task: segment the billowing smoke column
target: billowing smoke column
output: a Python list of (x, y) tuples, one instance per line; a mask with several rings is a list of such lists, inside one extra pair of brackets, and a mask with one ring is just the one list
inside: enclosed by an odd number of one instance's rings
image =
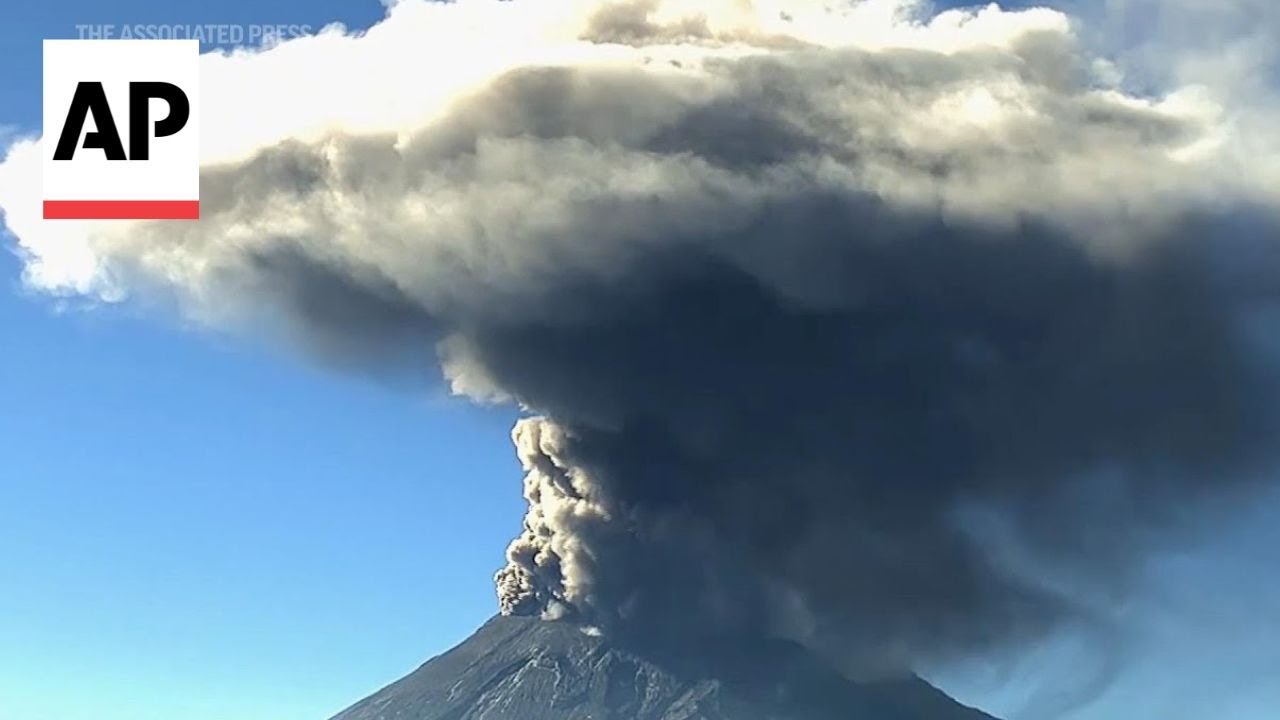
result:
[[(645, 3), (547, 3), (546, 23), (529, 32), (548, 52), (493, 67), (406, 132), (329, 135), (278, 142), (204, 171), (201, 222), (90, 229), (54, 244), (9, 196), (0, 195), (36, 282), (79, 291), (171, 293), (195, 319), (280, 333), (323, 359), (343, 364), (419, 365), (436, 352), (455, 392), (529, 410), (514, 432), (530, 510), (496, 580), (502, 611), (564, 617), (630, 637), (778, 636), (797, 640), (858, 672), (894, 672), (924, 661), (1036, 637), (1088, 610), (1040, 569), (1051, 568), (1105, 593), (1122, 591), (1143, 551), (1207, 500), (1242, 491), (1276, 458), (1274, 347), (1264, 337), (1277, 290), (1276, 207), (1266, 188), (1280, 166), (1265, 145), (1241, 154), (1220, 109), (1192, 91), (1145, 99), (1121, 93), (1080, 49), (1065, 18), (1050, 11), (951, 13), (926, 24), (909, 19), (912, 3), (873, 2), (842, 9), (797, 2), (793, 8)], [(358, 43), (412, 35), (407, 53), (468, 25), (457, 18), (530, 14), (525, 4), (465, 2), (425, 8), (419, 36), (407, 2)], [(14, 149), (0, 176), (17, 177), (36, 155), (31, 144)]]
[(1105, 573), (1104, 585), (1122, 580), (1142, 533), (1160, 524), (1173, 509), (1241, 479), (1273, 442), (1272, 394), (1233, 326), (1239, 310), (1229, 288), (1215, 287), (1202, 237), (1172, 234), (1121, 264), (1090, 259), (1073, 241), (1033, 222), (1003, 232), (957, 227), (917, 213), (903, 218), (863, 197), (805, 199), (766, 211), (724, 244), (778, 243), (770, 265), (795, 263), (826, 290), (794, 296), (761, 276), (697, 252), (633, 265), (633, 291), (591, 284), (575, 287), (581, 321), (488, 328), (457, 337), (474, 367), (547, 417), (522, 421), (514, 431), (530, 506), (524, 533), (512, 545), (497, 584), (504, 611), (568, 614), (602, 626), (689, 639), (711, 630), (795, 637), (861, 670), (1033, 635), (1083, 609), (1001, 561), (965, 509), (990, 508), (1036, 562)]

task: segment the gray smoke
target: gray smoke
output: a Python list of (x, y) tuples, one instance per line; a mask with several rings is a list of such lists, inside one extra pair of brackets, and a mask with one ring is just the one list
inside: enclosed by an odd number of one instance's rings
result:
[[(832, 285), (848, 288), (851, 296), (817, 306), (786, 297), (756, 277), (696, 253), (633, 268), (646, 287), (634, 294), (581, 285), (574, 292), (592, 316), (570, 326), (535, 324), (467, 332), (467, 361), (546, 418), (525, 420), (514, 431), (531, 511), (498, 579), (503, 611), (567, 613), (604, 626), (688, 637), (711, 629), (795, 636), (856, 668), (1027, 639), (1085, 610), (1007, 565), (963, 521), (965, 507), (987, 508), (1007, 526), (1007, 538), (1041, 560), (1082, 570), (1107, 585), (1123, 582), (1148, 532), (1189, 503), (1231, 487), (1274, 449), (1270, 383), (1234, 328), (1242, 300), (1213, 281), (1207, 249), (1194, 234), (1168, 238), (1120, 266), (1091, 260), (1068, 240), (1030, 222), (1013, 233), (976, 232), (914, 215), (903, 218), (858, 198), (814, 199), (771, 211), (735, 242), (752, 243), (754, 234), (788, 243), (783, 261), (825, 263)], [(880, 244), (866, 238), (867, 223), (895, 236)]]
[[(1032, 639), (1091, 612), (1069, 589), (1027, 568), (1054, 568), (1104, 596), (1122, 593), (1142, 555), (1208, 502), (1243, 492), (1276, 457), (1276, 363), (1258, 335), (1276, 302), (1278, 213), (1214, 166), (1183, 158), (1213, 130), (1189, 115), (1097, 86), (1070, 34), (1041, 31), (1002, 46), (958, 51), (826, 49), (774, 37), (754, 39), (770, 52), (683, 62), (648, 59), (634, 67), (533, 67), (502, 75), (408, 138), (342, 135), (269, 147), (250, 160), (205, 170), (200, 224), (140, 226), (97, 242), (106, 271), (120, 286), (168, 288), (202, 320), (262, 324), (328, 361), (360, 366), (421, 365), (437, 353), (453, 389), (483, 400), (517, 403), (531, 414), (513, 430), (530, 510), (496, 580), (502, 612), (564, 616), (618, 635), (673, 641), (720, 633), (791, 637), (858, 672), (898, 672), (922, 662)], [(729, 43), (697, 23), (658, 27), (640, 6), (593, 17), (588, 38), (643, 48), (647, 42)]]

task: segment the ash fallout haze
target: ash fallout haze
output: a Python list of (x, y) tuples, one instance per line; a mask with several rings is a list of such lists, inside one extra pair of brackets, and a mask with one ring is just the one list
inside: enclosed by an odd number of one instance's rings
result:
[[(544, 662), (612, 689), (618, 663), (649, 679), (647, 702), (583, 706), (545, 717), (865, 717), (908, 702), (920, 720), (962, 717), (915, 677), (1007, 719), (1273, 718), (1280, 703), (1280, 582), (1275, 565), (1280, 491), (1280, 6), (1264, 0), (1085, 0), (962, 7), (916, 0), (400, 0), (360, 31), (299, 17), (318, 31), (257, 47), (209, 47), (200, 57), (200, 219), (195, 221), (55, 221), (40, 217), (41, 143), (17, 118), (0, 165), (0, 205), (22, 303), (62, 307), (46, 324), (129, 309), (154, 321), (199, 329), (180, 342), (264, 345), (337, 376), (374, 377), (380, 393), (420, 396), (439, 388), (469, 402), (434, 405), (433, 416), (519, 416), (509, 435), (523, 474), (524, 516), (506, 550), (465, 568), (477, 584), (492, 576), (501, 615), (465, 644), (340, 718), (531, 717), (546, 682), (517, 672), (487, 685), (476, 674)], [(798, 712), (718, 683), (716, 713), (681, 672), (722, 677), (724, 648), (751, 648), (753, 679), (785, 654), (838, 703)], [(465, 471), (424, 478), (421, 524), (459, 512), (450, 504), (487, 486)], [(367, 593), (388, 595), (456, 550), (439, 532)], [(391, 428), (401, 421), (371, 413), (359, 425)], [(359, 485), (377, 495), (381, 478), (370, 472)], [(244, 392), (243, 403), (271, 403), (269, 394)], [(484, 454), (512, 452), (491, 438)]]

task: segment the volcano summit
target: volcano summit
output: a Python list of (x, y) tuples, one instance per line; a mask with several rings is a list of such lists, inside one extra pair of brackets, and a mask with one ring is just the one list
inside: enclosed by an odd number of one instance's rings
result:
[(841, 677), (800, 646), (780, 641), (703, 648), (697, 659), (622, 647), (567, 622), (543, 621), (531, 617), (501, 616), (491, 619), (466, 641), (421, 666), (414, 672), (336, 715), (332, 720), (836, 720), (993, 720), (991, 715), (960, 705), (919, 678), (881, 683), (855, 683)]

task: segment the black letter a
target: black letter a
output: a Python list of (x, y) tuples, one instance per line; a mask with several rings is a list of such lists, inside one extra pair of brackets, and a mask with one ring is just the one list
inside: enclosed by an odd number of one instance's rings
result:
[(81, 82), (77, 85), (54, 155), (54, 160), (71, 160), (76, 150), (88, 113), (92, 112), (97, 131), (85, 134), (84, 148), (99, 148), (104, 151), (108, 160), (125, 160), (126, 156), (102, 84), (98, 82)]

